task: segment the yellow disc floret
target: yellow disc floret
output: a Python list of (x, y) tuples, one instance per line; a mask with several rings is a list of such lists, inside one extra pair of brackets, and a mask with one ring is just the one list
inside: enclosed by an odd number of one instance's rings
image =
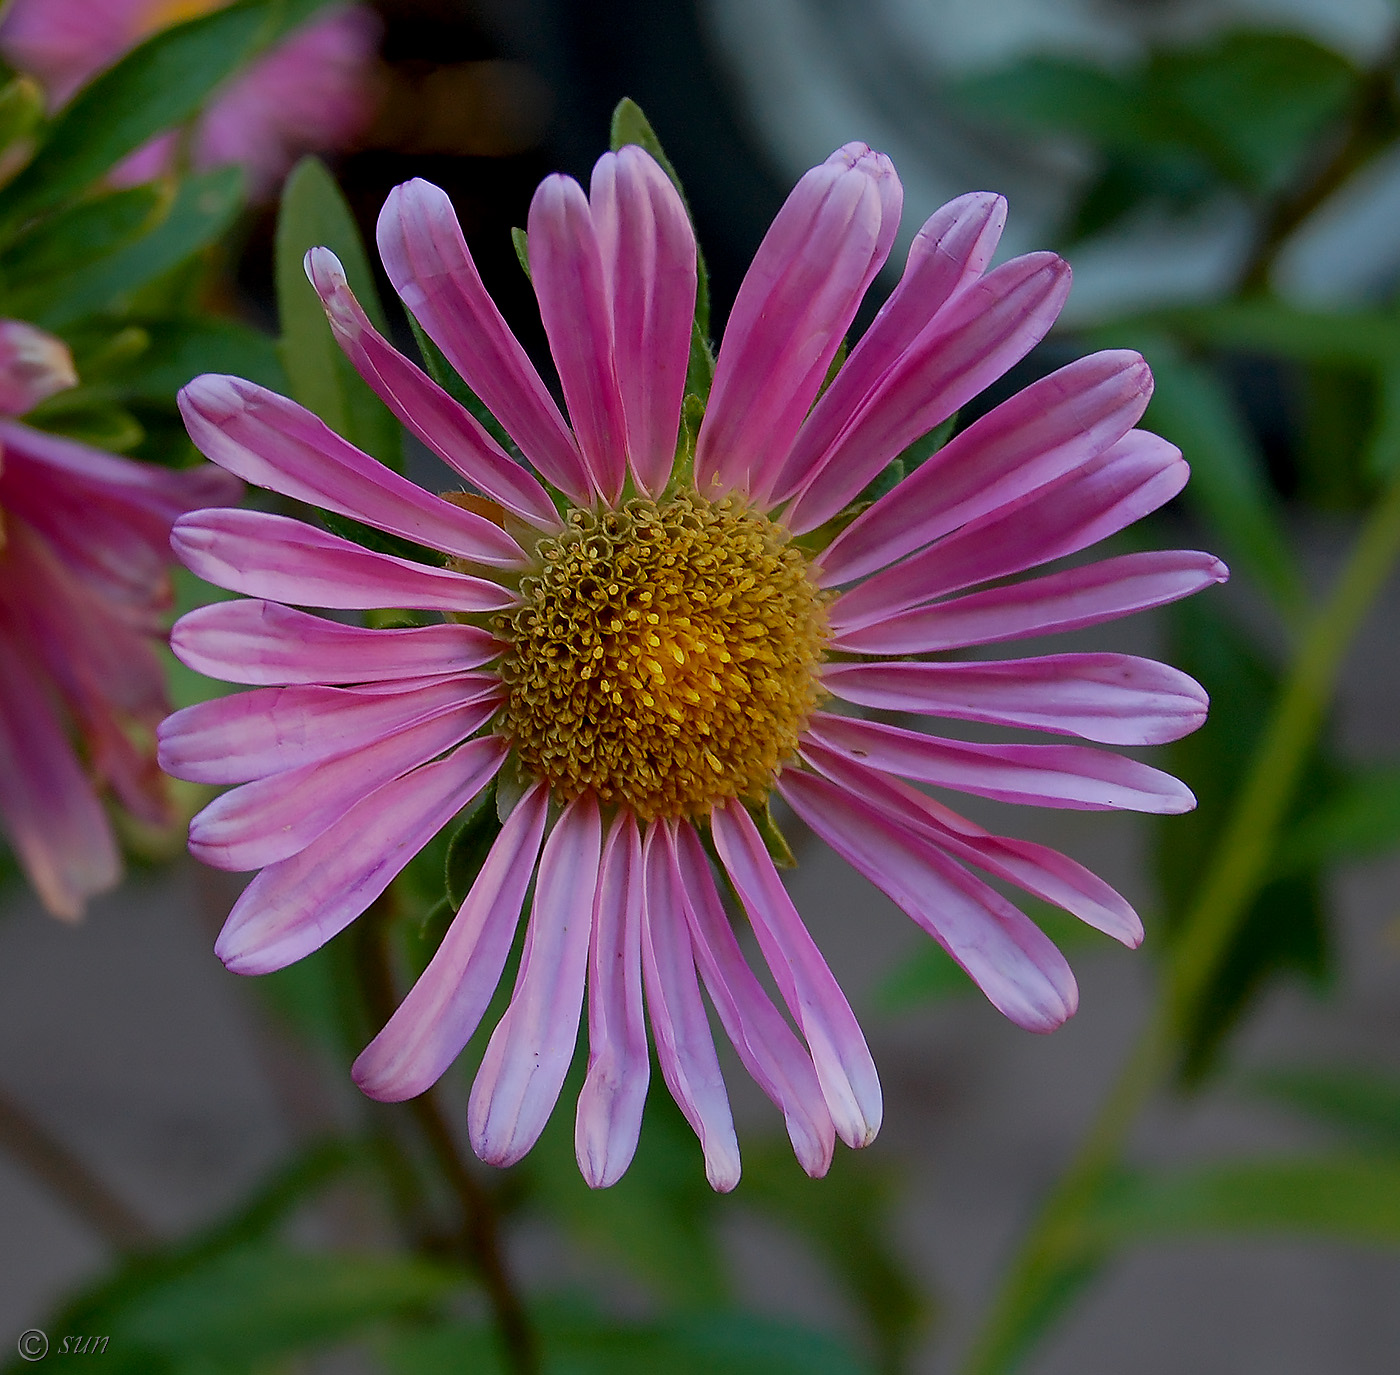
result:
[(497, 631), (512, 644), (500, 668), (510, 696), (498, 720), (527, 773), (546, 779), (561, 800), (593, 789), (600, 801), (629, 808), (641, 818), (702, 815), (721, 798), (764, 796), (776, 767), (792, 754), (820, 693), (816, 670), (826, 637), (824, 598), (808, 578), (806, 559), (777, 524), (731, 497), (713, 504), (690, 491), (661, 500), (633, 499), (617, 509), (573, 510), (564, 532), (537, 545), (538, 568), (521, 581), (521, 609), (498, 620)]

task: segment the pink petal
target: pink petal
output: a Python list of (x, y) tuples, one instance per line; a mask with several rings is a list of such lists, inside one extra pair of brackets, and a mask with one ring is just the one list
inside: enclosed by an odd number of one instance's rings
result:
[(1008, 504), (1094, 458), (1118, 441), (1142, 415), (1152, 390), (1151, 372), (1137, 353), (1107, 351), (1082, 358), (1027, 387), (971, 425), (842, 531), (820, 556), (822, 586), (834, 586), (864, 576), (982, 516)]
[(1005, 263), (965, 289), (919, 336), (873, 390), (827, 450), (811, 462), (809, 480), (787, 508), (782, 519), (796, 535), (814, 529), (838, 512), (913, 441), (936, 427), (1020, 360), (1048, 331), (1069, 292), (1069, 266), (1051, 253), (1037, 253)]
[(313, 248), (306, 253), (306, 271), (323, 304), (334, 335), (356, 369), (404, 426), (478, 490), (525, 522), (543, 530), (558, 530), (561, 521), (546, 491), (526, 469), (505, 453), (477, 419), (376, 331), (350, 289), (339, 260), (326, 248)]
[(208, 510), (181, 517), (172, 528), (171, 547), (190, 570), (213, 584), (254, 596), (297, 604), (347, 609), (390, 607), (478, 612), (503, 609), (515, 603), (514, 594), (494, 582), (372, 551), (299, 521), (258, 511)]
[(582, 1004), (600, 859), (601, 827), (597, 803), (590, 792), (574, 799), (563, 811), (541, 854), (531, 917), (511, 1003), (491, 1037), (472, 1088), (468, 1108), (468, 1128), (473, 1149), (485, 1162), (504, 1167), (521, 1159), (538, 1138), (554, 1106), (573, 1057)]
[(651, 496), (659, 496), (667, 484), (675, 455), (690, 346), (697, 285), (696, 246), (688, 215), (674, 186), (655, 160), (638, 146), (630, 145), (604, 156), (595, 164), (590, 189), (590, 202), (610, 299), (616, 375), (626, 419), (628, 451), (637, 485)]
[(854, 1014), (786, 892), (755, 825), (740, 802), (732, 801), (713, 810), (711, 818), (716, 849), (746, 910), (775, 981), (810, 1048), (818, 1078), (838, 1135), (854, 1149), (871, 1143), (882, 1120), (882, 1097), (876, 1070)]
[(811, 1057), (768, 997), (744, 957), (716, 889), (706, 854), (692, 825), (683, 822), (667, 833), (673, 867), (672, 884), (684, 907), (698, 967), (724, 1029), (746, 1069), (783, 1114), (796, 1157), (809, 1176), (822, 1178), (830, 1167), (836, 1132)]
[(536, 470), (577, 504), (588, 505), (593, 489), (572, 435), (534, 367), (483, 286), (446, 193), (432, 184), (418, 178), (392, 190), (378, 221), (378, 243), (386, 271), (407, 308), (469, 386), (521, 448)]
[(979, 191), (956, 198), (934, 213), (912, 241), (902, 278), (805, 421), (791, 453), (774, 486), (771, 499), (781, 501), (792, 495), (810, 476), (814, 462), (828, 449), (848, 420), (927, 325), (955, 294), (983, 273), (995, 249), (1006, 219), (1006, 201), (998, 195)]
[(737, 1185), (741, 1173), (739, 1151), (727, 1095), (698, 984), (684, 907), (662, 826), (651, 825), (644, 848), (645, 898), (642, 950), (646, 996), (658, 1061), (669, 1090), (701, 1142), (708, 1181), (717, 1192), (729, 1192)]
[(1006, 661), (953, 663), (939, 662), (832, 664), (823, 667), (822, 684), (844, 700), (879, 709), (927, 714), (1071, 734), (1099, 742), (1122, 745), (1150, 745), (1178, 739), (1198, 728), (1205, 721), (1209, 697), (1196, 681), (1172, 667), (1136, 656), (1102, 653), (1057, 655)]
[(962, 862), (973, 865), (1071, 913), (1089, 925), (1134, 948), (1144, 939), (1141, 921), (1129, 903), (1093, 873), (1057, 851), (1026, 841), (992, 835), (914, 788), (876, 770), (857, 764), (809, 741), (802, 745), (803, 758), (837, 785)]
[(354, 447), (303, 406), (237, 377), (206, 375), (194, 379), (179, 394), (179, 406), (191, 438), (207, 457), (250, 483), (352, 518), (451, 555), (497, 567), (517, 569), (528, 563), (523, 550), (500, 526), (482, 516), (437, 498)]
[(841, 628), (882, 620), (902, 610), (968, 586), (1015, 574), (1037, 565), (1074, 554), (1119, 531), (1164, 504), (1183, 488), (1190, 472), (1175, 446), (1145, 431), (1133, 431), (1101, 455), (1072, 472), (963, 527), (960, 531), (874, 576), (842, 596), (832, 610), (832, 625)]
[(557, 174), (547, 177), (536, 190), (528, 215), (529, 253), (533, 285), (578, 444), (595, 490), (609, 503), (617, 503), (627, 472), (627, 426), (613, 358), (612, 315), (601, 253), (587, 197), (574, 179)]
[(12, 629), (0, 623), (0, 822), (23, 870), (50, 914), (69, 920), (80, 918), (87, 899), (113, 886), (120, 879), (121, 863), (106, 815), (48, 703), (43, 686), (12, 640)]
[(629, 1166), (638, 1142), (649, 1077), (649, 1058), (642, 998), (641, 941), (644, 889), (642, 844), (635, 817), (624, 809), (614, 818), (604, 849), (594, 908), (588, 972), (589, 1066), (577, 1106), (574, 1146), (581, 1173), (591, 1188), (608, 1187), (617, 1181)]
[(381, 1101), (402, 1101), (426, 1091), (438, 1080), (474, 1034), (499, 982), (534, 872), (549, 804), (548, 786), (540, 782), (528, 790), (507, 818), (469, 894), (430, 963), (386, 1025), (356, 1060), (351, 1074), (365, 1095)]
[(384, 738), (428, 715), (455, 705), (468, 705), (500, 696), (500, 681), (490, 674), (461, 676), (385, 694), (368, 694), (335, 687), (309, 686), (271, 687), (199, 703), (170, 715), (158, 728), (160, 766), (174, 777), (212, 784), (242, 783), (328, 759)]
[(214, 799), (190, 824), (189, 847), (192, 854), (211, 866), (231, 870), (250, 870), (284, 859), (302, 850), (374, 790), (441, 754), (478, 730), (497, 709), (498, 697), (482, 703), (441, 709), (387, 737), (344, 754), (242, 785)]
[(1024, 1029), (1046, 1033), (1063, 1023), (1077, 1008), (1077, 990), (1072, 972), (1057, 948), (1024, 914), (929, 843), (826, 780), (791, 769), (781, 776), (777, 788), (800, 818), (837, 853), (884, 892), (935, 939), (969, 975), (998, 1010)]
[(29, 466), (26, 487), (46, 473), (48, 484), (60, 481), (69, 492), (83, 492), (96, 507), (122, 506), (127, 520), (137, 520), (143, 515), (166, 528), (180, 515), (191, 509), (236, 504), (242, 496), (242, 483), (213, 467), (201, 466), (184, 470), (169, 470), (153, 464), (133, 462), (68, 439), (0, 419), (0, 443), (7, 467), (18, 462)]
[(809, 728), (810, 737), (845, 757), (908, 778), (1008, 802), (1080, 810), (1132, 810), (1158, 814), (1174, 814), (1193, 809), (1196, 800), (1186, 786), (1165, 773), (1119, 755), (1080, 746), (987, 744), (948, 740), (884, 724), (816, 713)]
[(904, 612), (832, 636), (831, 648), (842, 652), (899, 655), (940, 651), (1078, 629), (1172, 602), (1228, 579), (1228, 568), (1212, 555), (1194, 551), (1154, 551), (1125, 555)]
[(298, 854), (264, 868), (240, 894), (215, 945), (215, 953), (234, 974), (260, 974), (283, 968), (319, 948), (369, 907), (403, 868), (495, 775), (508, 750), (504, 742), (493, 735), (464, 744), (446, 758), (429, 763), (375, 790)]
[(473, 669), (499, 656), (503, 645), (487, 632), (474, 626), (451, 624), (385, 629), (348, 626), (265, 600), (241, 599), (202, 606), (182, 617), (171, 631), (171, 649), (183, 664), (210, 677), (238, 683), (270, 685), (394, 681)]
[(887, 256), (899, 213), (898, 180), (888, 159), (861, 145), (848, 145), (801, 179), (774, 220), (742, 283), (727, 324), (695, 457), (696, 484), (704, 496), (719, 495), (736, 488), (749, 492), (763, 491), (781, 468), (865, 292)]

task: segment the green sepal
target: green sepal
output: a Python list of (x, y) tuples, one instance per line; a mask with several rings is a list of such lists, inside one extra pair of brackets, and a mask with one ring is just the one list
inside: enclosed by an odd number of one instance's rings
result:
[(533, 283), (532, 272), (529, 259), (528, 244), (528, 236), (525, 230), (517, 226), (511, 228), (510, 235), (517, 259), (527, 279)]
[(460, 908), (471, 889), (502, 828), (496, 801), (497, 786), (493, 780), (477, 797), (463, 817), (448, 844), (444, 867), (444, 879), (448, 897), (454, 911)]

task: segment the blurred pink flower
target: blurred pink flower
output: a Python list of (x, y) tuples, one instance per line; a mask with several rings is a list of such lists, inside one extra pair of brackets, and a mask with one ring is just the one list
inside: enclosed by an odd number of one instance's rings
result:
[[(247, 170), (252, 195), (267, 196), (301, 153), (343, 148), (365, 128), (372, 114), (371, 66), (379, 36), (379, 21), (366, 6), (349, 4), (328, 9), (233, 79), (220, 92), (200, 119), (191, 150), (198, 171), (237, 162)], [(0, 23), (0, 50), (12, 64), (43, 81), (55, 109), (65, 103), (88, 80), (158, 29), (222, 7), (228, 0), (13, 0)], [(181, 133), (173, 130), (132, 155), (117, 170), (112, 180), (129, 185), (163, 174), (172, 165)]]
[[(78, 918), (87, 898), (113, 885), (120, 876), (120, 857), (98, 791), (107, 786), (134, 816), (153, 823), (168, 822), (163, 783), (154, 760), (154, 727), (168, 709), (156, 646), (168, 600), (169, 530), (176, 517), (192, 508), (239, 499), (240, 483), (214, 468), (175, 472), (125, 460), (5, 419), (0, 421), (0, 823), (31, 883), (50, 912), (66, 919)], [(67, 351), (59, 341), (20, 321), (0, 321), (0, 407), (6, 415), (21, 413), (76, 380)]]
[[(665, 1082), (700, 1137), (713, 1187), (734, 1187), (739, 1153), (700, 983), (743, 1064), (782, 1111), (802, 1167), (822, 1175), (838, 1135), (852, 1147), (871, 1141), (881, 1121), (881, 1087), (854, 1014), (787, 895), (759, 827), (770, 790), (931, 934), (1015, 1023), (1048, 1032), (1075, 1011), (1077, 986), (1057, 947), (973, 868), (1058, 905), (1131, 946), (1143, 931), (1129, 903), (1077, 863), (1042, 846), (989, 834), (910, 782), (1030, 805), (1175, 813), (1195, 804), (1181, 783), (1130, 758), (1076, 744), (967, 743), (852, 715), (849, 706), (994, 723), (1129, 747), (1177, 739), (1205, 719), (1206, 695), (1189, 677), (1154, 661), (1108, 653), (954, 663), (945, 652), (1092, 625), (1185, 596), (1227, 576), (1209, 553), (1139, 552), (1007, 582), (1113, 535), (1177, 494), (1188, 472), (1175, 447), (1137, 428), (1152, 386), (1147, 365), (1133, 352), (1101, 352), (1068, 365), (990, 410), (873, 505), (851, 507), (877, 473), (1026, 355), (1051, 326), (1070, 285), (1067, 265), (1041, 252), (987, 270), (1006, 212), (999, 196), (968, 194), (937, 211), (914, 240), (903, 279), (824, 393), (835, 352), (894, 240), (903, 193), (887, 157), (850, 144), (800, 180), (763, 242), (732, 309), (699, 436), (677, 443), (696, 289), (694, 238), (678, 195), (656, 163), (636, 146), (600, 159), (589, 191), (553, 175), (536, 192), (527, 223), (533, 282), (572, 424), (566, 421), (483, 287), (445, 193), (419, 180), (393, 191), (378, 222), (383, 262), (404, 303), (518, 444), (538, 479), (371, 326), (328, 250), (312, 250), (307, 268), (343, 349), (402, 422), (482, 495), (440, 499), (384, 469), (294, 403), (234, 377), (200, 377), (180, 398), (189, 432), (206, 455), (241, 478), (442, 551), (440, 568), (375, 553), (286, 517), (247, 511), (193, 513), (176, 523), (173, 546), (198, 575), (254, 598), (201, 608), (176, 625), (171, 647), (191, 668), (258, 689), (181, 711), (161, 727), (161, 763), (177, 777), (235, 786), (193, 820), (190, 849), (216, 867), (261, 870), (234, 907), (216, 949), (235, 972), (269, 972), (314, 950), (356, 918), (433, 835), (496, 776), (505, 825), (435, 958), (353, 1069), (366, 1094), (391, 1101), (424, 1092), (476, 1031), (504, 968), (532, 878), (534, 899), (512, 1001), (489, 1041), (469, 1102), (470, 1141), (481, 1158), (503, 1166), (525, 1155), (551, 1113), (572, 1057), (586, 988), (590, 1057), (575, 1124), (578, 1162), (590, 1185), (615, 1182), (634, 1154), (648, 1078), (646, 1012)], [(446, 623), (375, 631), (285, 606), (406, 607), (446, 613)], [(729, 925), (708, 844), (747, 915), (791, 1022), (771, 1002)]]

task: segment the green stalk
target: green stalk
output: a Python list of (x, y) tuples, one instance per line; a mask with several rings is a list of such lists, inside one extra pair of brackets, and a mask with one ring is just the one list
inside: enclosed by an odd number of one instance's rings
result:
[(1077, 1153), (1029, 1231), (964, 1366), (965, 1375), (1001, 1375), (1013, 1369), (1034, 1335), (1035, 1320), (1069, 1267), (1095, 1261), (1079, 1244), (1084, 1220), (1119, 1159), (1140, 1110), (1171, 1074), (1184, 1032), (1250, 904), (1267, 877), (1277, 835), (1324, 717), (1344, 656), (1400, 553), (1400, 482), (1389, 486), (1367, 518), (1327, 601), (1310, 618), (1235, 805), (1167, 966), (1160, 1003), (1106, 1098)]

